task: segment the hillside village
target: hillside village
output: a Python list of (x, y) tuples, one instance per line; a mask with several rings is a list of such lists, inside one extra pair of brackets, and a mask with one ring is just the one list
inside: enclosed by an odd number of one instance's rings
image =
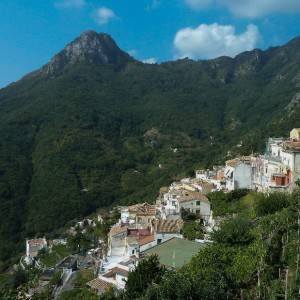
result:
[(225, 166), (214, 167), (214, 170), (202, 170), (196, 171), (196, 177), (214, 185), (217, 190), (231, 191), (236, 189), (240, 189), (244, 188), (261, 192), (280, 191), (291, 191), (295, 186), (295, 184), (300, 177), (300, 128), (294, 128), (290, 133), (290, 138), (269, 138), (266, 144), (266, 150), (264, 154), (260, 155), (254, 155), (238, 157), (227, 161)]
[[(118, 213), (114, 223), (109, 226), (107, 236), (100, 238), (88, 249), (81, 256), (69, 254), (62, 258), (50, 270), (43, 262), (41, 252), (46, 251), (50, 252), (57, 247), (65, 247), (70, 241), (65, 238), (48, 241), (44, 238), (26, 240), (26, 253), (20, 262), (21, 267), (25, 269), (29, 266), (33, 266), (41, 271), (45, 279), (39, 282), (38, 287), (25, 292), (28, 300), (51, 281), (51, 275), (60, 270), (61, 283), (54, 288), (53, 294), (56, 299), (70, 282), (74, 273), (92, 266), (92, 278), (85, 284), (97, 294), (101, 294), (107, 289), (112, 287), (118, 290), (124, 289), (129, 272), (135, 269), (139, 261), (150, 254), (157, 254), (161, 264), (168, 268), (177, 268), (187, 263), (200, 248), (211, 242), (210, 234), (217, 229), (221, 220), (214, 217), (210, 201), (207, 195), (212, 192), (219, 191), (228, 192), (239, 189), (244, 189), (263, 192), (280, 191), (292, 191), (299, 179), (300, 173), (300, 128), (296, 128), (291, 131), (289, 139), (279, 138), (269, 138), (266, 145), (266, 150), (265, 154), (238, 157), (227, 161), (224, 166), (217, 166), (210, 170), (197, 170), (195, 178), (185, 178), (166, 187), (161, 187), (155, 203), (141, 203), (128, 206), (118, 206), (110, 214)], [(68, 236), (74, 236), (83, 235), (106, 223), (106, 218), (102, 213), (78, 222), (67, 230)], [(201, 228), (200, 236), (188, 239), (184, 231), (184, 227), (190, 219)]]

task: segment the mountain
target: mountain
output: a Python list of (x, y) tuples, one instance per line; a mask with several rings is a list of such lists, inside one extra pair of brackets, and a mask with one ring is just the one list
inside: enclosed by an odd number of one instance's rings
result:
[(91, 64), (110, 64), (123, 65), (133, 60), (128, 54), (119, 49), (115, 42), (109, 35), (105, 34), (98, 34), (93, 31), (85, 32), (78, 38), (65, 47), (65, 49), (58, 54), (54, 56), (51, 60), (42, 70), (48, 74), (55, 73), (63, 69), (67, 65), (79, 63), (84, 62)]
[(293, 126), (300, 127), (300, 38), (296, 38), (285, 45), (264, 51), (257, 49), (240, 54), (234, 58), (222, 57), (205, 61), (196, 61), (185, 59), (152, 65), (139, 62), (121, 50), (109, 35), (88, 31), (69, 44), (47, 64), (0, 91), (0, 261), (5, 262), (24, 248), (24, 238), (36, 235), (53, 234), (71, 220), (88, 214), (100, 207), (148, 200), (153, 201), (160, 186), (191, 173), (196, 168), (223, 162), (234, 155), (262, 151), (266, 136), (286, 135)]

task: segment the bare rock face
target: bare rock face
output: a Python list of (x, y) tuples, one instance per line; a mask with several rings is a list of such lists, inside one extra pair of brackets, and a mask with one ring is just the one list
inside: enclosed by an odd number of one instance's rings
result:
[(234, 76), (237, 77), (243, 76), (257, 71), (263, 67), (265, 61), (264, 52), (258, 49), (254, 49), (254, 50), (241, 53), (235, 57), (235, 69)]
[(110, 35), (103, 33), (98, 33), (94, 31), (86, 31), (73, 41), (64, 48), (61, 52), (54, 56), (48, 64), (44, 66), (42, 70), (48, 74), (52, 74), (63, 69), (66, 65), (79, 63), (82, 62), (94, 64), (112, 64), (116, 65), (121, 66), (125, 64), (130, 61), (135, 61), (132, 57), (120, 49)]
[(292, 81), (298, 89), (299, 87), (300, 89), (300, 71), (293, 79)]
[(292, 99), (288, 105), (287, 104), (286, 110), (288, 111), (288, 115), (291, 116), (295, 110), (299, 107), (300, 101), (300, 92), (297, 92)]

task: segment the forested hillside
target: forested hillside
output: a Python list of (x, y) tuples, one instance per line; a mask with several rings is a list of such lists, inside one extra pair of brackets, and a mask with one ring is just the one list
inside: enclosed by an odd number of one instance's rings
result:
[(226, 158), (237, 154), (263, 150), (265, 137), (286, 134), (291, 127), (299, 127), (300, 108), (300, 39), (295, 39), (284, 46), (263, 51), (259, 50), (243, 53), (234, 58), (223, 57), (207, 61), (194, 61), (187, 59), (151, 65), (138, 62), (120, 49), (108, 35), (89, 31), (84, 33), (43, 67), (0, 91), (0, 261), (4, 262), (24, 248), (24, 237), (45, 234), (63, 226), (70, 220), (91, 213), (98, 207), (121, 203), (154, 200), (160, 186), (190, 173), (196, 168), (223, 162)]

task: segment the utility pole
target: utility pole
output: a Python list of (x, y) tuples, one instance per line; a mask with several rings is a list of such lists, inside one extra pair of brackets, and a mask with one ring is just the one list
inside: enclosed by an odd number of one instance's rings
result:
[(289, 272), (289, 268), (286, 269), (285, 284), (285, 298), (283, 299), (288, 300), (288, 280)]

